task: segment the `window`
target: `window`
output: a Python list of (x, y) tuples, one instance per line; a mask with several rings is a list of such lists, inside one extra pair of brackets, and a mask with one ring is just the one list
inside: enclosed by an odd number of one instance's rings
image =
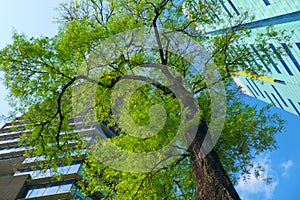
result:
[(266, 63), (265, 64), (264, 58), (263, 60), (260, 54), (259, 54), (257, 50), (254, 46), (255, 45), (250, 44), (252, 45), (250, 45), (251, 47), (254, 51), (264, 66), (267, 70), (267, 71), (271, 72), (271, 71)]
[(53, 176), (54, 172), (53, 174), (52, 171), (49, 169), (47, 169), (44, 173), (43, 170), (39, 170), (31, 171), (30, 174), (32, 179), (36, 179), (49, 177)]
[[(33, 157), (27, 158), (23, 161), (23, 165), (25, 163), (31, 163), (41, 161), (45, 159), (44, 156), (39, 156), (37, 157)], [(76, 156), (80, 156), (86, 154), (86, 149), (83, 149), (81, 154), (76, 152), (71, 152), (71, 156), (73, 157)]]
[[(215, 18), (217, 18), (218, 21), (220, 21), (220, 19), (218, 15), (216, 13), (212, 7), (211, 9), (210, 3), (209, 3), (205, 0), (206, 5), (208, 6), (210, 11), (214, 14)], [(212, 17), (213, 21), (216, 22), (214, 19), (214, 17)], [(213, 0), (212, 3), (214, 3)], [(210, 13), (209, 14), (211, 17)]]
[[(264, 27), (276, 24), (281, 24), (291, 22), (299, 21), (300, 15), (300, 11), (295, 11), (297, 12), (294, 12), (277, 16), (251, 22), (243, 24), (243, 27), (247, 27), (248, 29), (252, 29), (257, 28)], [(215, 35), (221, 34), (232, 28), (224, 28), (226, 29), (213, 30), (215, 31), (208, 32), (208, 34)], [(237, 30), (241, 27), (236, 26)]]
[[(288, 99), (288, 100), (298, 115), (300, 116), (300, 112), (296, 107), (292, 100), (290, 99)], [(298, 104), (300, 105), (299, 102)]]
[(27, 149), (23, 147), (5, 147), (7, 148), (3, 148), (0, 150), (0, 154), (14, 153), (17, 152), (24, 151)]
[(70, 168), (70, 166), (60, 166), (58, 169), (58, 173), (61, 174), (68, 174), (68, 172)]
[(251, 88), (247, 85), (246, 86), (247, 88), (256, 99), (257, 97)]
[(59, 193), (63, 193), (70, 192), (72, 185), (73, 184), (69, 184), (65, 185), (62, 185), (60, 186), (58, 191), (56, 192)]
[(288, 107), (287, 103), (286, 103), (281, 95), (278, 91), (275, 86), (271, 85), (274, 90), (279, 97), (286, 107)]
[(4, 140), (0, 141), (0, 145), (3, 144), (10, 143), (14, 143), (19, 141), (21, 139), (19, 138), (16, 138), (12, 139)]
[(29, 190), (25, 198), (26, 199), (34, 198), (37, 197), (48, 196), (57, 194), (68, 193), (71, 191), (72, 183), (68, 183), (64, 182), (62, 183), (59, 184), (61, 185), (55, 185), (47, 184), (49, 185), (36, 186), (30, 189)]
[(281, 43), (287, 53), (298, 70), (300, 73), (300, 66), (296, 59), (289, 48), (285, 43)]
[(39, 161), (44, 160), (44, 157), (43, 156), (40, 156), (36, 157), (26, 158), (23, 162), (23, 164), (27, 163), (31, 163)]
[(263, 94), (257, 85), (254, 81), (251, 81), (260, 93), (264, 98), (265, 98), (264, 94)]
[[(34, 179), (38, 179), (50, 177), (54, 176), (56, 173), (51, 170), (53, 169), (48, 169), (45, 171), (37, 169), (38, 170), (34, 170), (27, 168), (29, 169), (24, 169), (17, 172), (14, 174), (17, 175), (30, 174), (31, 178)], [(81, 164), (73, 164), (69, 166), (62, 166), (58, 167), (58, 174), (62, 174), (62, 175), (78, 173), (78, 172), (80, 168)]]
[(270, 4), (269, 0), (263, 0), (266, 6), (270, 5)]
[(240, 15), (239, 11), (237, 9), (231, 0), (228, 0), (229, 3), (234, 10), (237, 15)]
[(273, 60), (269, 54), (265, 49), (264, 52), (267, 57), (275, 69), (277, 73), (281, 74), (281, 72), (278, 67), (277, 65)]
[(48, 187), (46, 188), (44, 194), (43, 192), (43, 196), (54, 195), (52, 194), (57, 194), (57, 192), (60, 186), (54, 186), (52, 187)]
[(296, 44), (300, 51), (300, 43), (298, 42), (296, 42)]
[(232, 17), (232, 15), (224, 3), (223, 0), (219, 0), (219, 1), (226, 12), (229, 16), (230, 17)]
[(282, 109), (284, 108), (282, 106), (276, 97), (272, 92), (271, 94), (273, 98), (274, 98), (277, 103), (278, 106)]
[(32, 188), (34, 189), (30, 189), (27, 194), (25, 198), (32, 198), (36, 197), (43, 196), (43, 195), (45, 188)]
[(78, 164), (74, 165), (71, 165), (69, 169), (68, 174), (73, 174), (78, 172), (81, 165), (82, 164)]
[[(246, 80), (253, 91), (259, 96), (261, 96), (259, 94), (255, 89), (247, 78), (246, 79)], [(254, 93), (253, 92), (253, 94), (254, 94)]]
[(269, 94), (265, 91), (264, 91), (269, 100), (271, 101), (274, 106), (275, 104), (271, 98), (270, 98)]
[(288, 73), (289, 75), (293, 75), (293, 73), (292, 73), (287, 65), (281, 56), (277, 51), (274, 45), (270, 43), (271, 44), (269, 44), (272, 49), (282, 64)]
[[(254, 59), (253, 55), (250, 54), (249, 57), (251, 57), (251, 58), (255, 64), (256, 66), (260, 67), (260, 66), (257, 62), (255, 58)], [(243, 45), (245, 49), (248, 48), (247, 45)], [(240, 54), (236, 51), (235, 50), (236, 54)], [(238, 45), (237, 47), (239, 48)], [(248, 62), (248, 64), (249, 64), (249, 63)]]
[[(244, 50), (243, 48), (247, 48), (247, 45), (242, 45), (242, 47), (240, 45), (236, 45), (236, 49), (238, 50), (233, 49), (234, 53), (233, 52), (229, 52), (232, 57), (237, 57), (241, 54), (239, 52)], [(260, 66), (257, 62), (253, 57), (254, 56), (250, 55), (249, 56), (255, 64), (256, 66)], [(246, 62), (249, 66), (252, 65), (249, 61), (246, 61)]]

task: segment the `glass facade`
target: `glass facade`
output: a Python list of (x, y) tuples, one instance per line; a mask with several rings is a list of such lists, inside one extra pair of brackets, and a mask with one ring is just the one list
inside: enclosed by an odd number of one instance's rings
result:
[(49, 196), (54, 195), (66, 193), (70, 193), (73, 184), (72, 183), (66, 184), (68, 183), (63, 183), (59, 185), (51, 185), (53, 184), (44, 185), (40, 186), (40, 185), (35, 186), (28, 190), (28, 192), (25, 198), (25, 199), (29, 199), (33, 198)]
[[(266, 76), (275, 80), (274, 82), (258, 80), (256, 79), (250, 80), (250, 78), (239, 74), (235, 79), (238, 85), (240, 85), (245, 93), (265, 102), (274, 104), (276, 106), (287, 111), (300, 116), (300, 28), (300, 1), (290, 0), (223, 0), (221, 6), (224, 10), (224, 15), (233, 16), (237, 16), (244, 11), (248, 11), (255, 16), (255, 21), (245, 21), (243, 25), (246, 26), (252, 30), (254, 34), (263, 32), (267, 26), (273, 25), (274, 29), (279, 31), (284, 30), (290, 33), (291, 39), (290, 41), (291, 45), (286, 44), (285, 41), (278, 42), (274, 41), (269, 41), (270, 50), (275, 53), (276, 58), (271, 58), (267, 52), (262, 52), (270, 62), (270, 65), (262, 59), (260, 59), (262, 54), (257, 53), (257, 58), (254, 63), (262, 65), (267, 72)], [(223, 30), (231, 27), (222, 27), (221, 25), (217, 27), (206, 27), (206, 32), (213, 35), (222, 33)], [(254, 41), (253, 37), (246, 41), (250, 46)], [(285, 52), (282, 54), (276, 50), (280, 46)], [(229, 24), (230, 17), (227, 17), (224, 24)], [(252, 47), (253, 51), (257, 50), (253, 47)]]
[(3, 154), (8, 154), (20, 152), (24, 152), (27, 148), (15, 146), (10, 146), (6, 147), (0, 148), (0, 155)]
[[(84, 171), (82, 163), (87, 150), (83, 148), (82, 152), (72, 152), (71, 156), (75, 158), (74, 162), (71, 164), (66, 166), (62, 166), (58, 163), (57, 172), (50, 169), (42, 170), (37, 165), (38, 162), (43, 162), (44, 158), (43, 156), (37, 157), (25, 158), (23, 155), (26, 150), (33, 147), (19, 147), (20, 137), (22, 133), (30, 134), (30, 131), (25, 130), (24, 123), (22, 123), (17, 118), (14, 126), (10, 123), (5, 124), (0, 130), (0, 168), (1, 176), (11, 178), (11, 180), (24, 179), (22, 183), (27, 190), (22, 189), (22, 194), (20, 194), (20, 199), (80, 199), (85, 200), (100, 199), (100, 193), (91, 197), (84, 196), (77, 186), (77, 182)], [(94, 135), (107, 136), (101, 131), (102, 129), (99, 125), (95, 124), (87, 126), (81, 126), (73, 122), (71, 126), (76, 126), (76, 132), (80, 133), (88, 142), (93, 140)], [(21, 184), (19, 189), (13, 185), (9, 190), (16, 190), (16, 194), (23, 187)], [(56, 179), (54, 175), (59, 175), (62, 179)], [(9, 170), (3, 171), (2, 168), (9, 168)], [(71, 143), (75, 143), (75, 141), (71, 141)], [(68, 134), (67, 132), (62, 134)]]
[(62, 166), (58, 167), (57, 172), (53, 172), (52, 169), (48, 169), (45, 171), (41, 170), (41, 169), (35, 170), (29, 169), (31, 168), (21, 170), (16, 172), (15, 175), (17, 176), (19, 175), (30, 174), (32, 180), (34, 179), (38, 179), (51, 177), (55, 175), (56, 174), (63, 175), (79, 173), (79, 172), (81, 168), (81, 164), (74, 164), (72, 165), (66, 166)]

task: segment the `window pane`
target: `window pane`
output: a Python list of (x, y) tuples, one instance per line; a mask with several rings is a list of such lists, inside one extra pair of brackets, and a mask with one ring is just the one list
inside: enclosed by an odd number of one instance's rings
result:
[(70, 192), (72, 184), (65, 184), (67, 185), (62, 185), (60, 186), (58, 191), (56, 192), (59, 193), (63, 193)]
[(64, 167), (59, 167), (58, 170), (59, 173), (62, 174), (68, 174), (68, 169), (69, 171), (70, 166), (62, 166)]
[(26, 198), (30, 198), (42, 196), (44, 192), (45, 188), (35, 188), (37, 189), (32, 189), (32, 191), (29, 190), (28, 195), (27, 197), (26, 195)]
[(46, 188), (46, 189), (43, 196), (54, 195), (52, 194), (57, 194), (57, 192), (59, 188), (59, 186), (54, 186), (50, 187)]
[(81, 164), (77, 164), (75, 165), (71, 165), (69, 170), (68, 173), (69, 174), (77, 173), (79, 170)]

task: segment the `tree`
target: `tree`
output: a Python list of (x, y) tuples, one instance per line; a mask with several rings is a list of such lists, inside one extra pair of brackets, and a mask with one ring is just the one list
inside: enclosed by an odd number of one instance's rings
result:
[[(253, 44), (258, 54), (249, 47), (245, 41), (254, 34), (241, 25), (247, 19), (251, 19), (247, 13), (242, 14), (225, 27), (223, 34), (210, 37), (198, 32), (200, 26), (216, 25), (214, 13), (222, 13), (221, 8), (215, 3), (207, 4), (200, 1), (173, 1), (169, 0), (155, 1), (116, 1), (85, 0), (63, 3), (59, 9), (61, 16), (59, 20), (61, 27), (59, 33), (54, 37), (31, 38), (15, 33), (13, 37), (14, 42), (1, 51), (1, 67), (5, 74), (5, 82), (11, 93), (11, 102), (16, 111), (23, 114), (24, 119), (28, 120), (28, 129), (32, 130), (32, 134), (24, 136), (25, 145), (36, 147), (27, 151), (30, 156), (44, 156), (48, 162), (40, 162), (43, 167), (57, 167), (58, 160), (64, 157), (64, 165), (72, 162), (71, 152), (81, 153), (82, 149), (86, 148), (84, 138), (77, 134), (69, 122), (74, 119), (74, 98), (88, 103), (92, 96), (95, 100), (89, 108), (80, 101), (75, 102), (82, 114), (92, 109), (97, 118), (90, 119), (103, 123), (118, 135), (106, 141), (100, 139), (89, 145), (90, 150), (85, 161), (85, 173), (80, 184), (86, 193), (102, 192), (105, 198), (126, 199), (199, 199), (240, 199), (233, 186), (240, 174), (246, 176), (253, 164), (253, 158), (263, 151), (275, 149), (276, 145), (274, 134), (282, 131), (282, 120), (276, 115), (267, 114), (268, 108), (257, 109), (246, 104), (239, 99), (238, 89), (232, 86), (231, 76), (241, 70), (255, 77), (265, 73), (262, 64), (254, 65), (254, 60), (266, 58), (262, 53), (270, 50), (265, 45), (269, 39), (277, 40), (288, 39), (283, 32), (276, 32), (268, 27), (265, 32), (256, 35)], [(134, 153), (149, 152), (161, 149), (170, 142), (180, 128), (184, 131), (188, 149), (182, 149), (184, 141), (178, 141), (173, 149), (176, 153), (175, 159), (166, 166), (160, 166), (162, 159), (157, 163), (145, 162), (142, 167), (154, 168), (145, 172), (119, 171), (102, 162), (105, 157), (101, 157), (104, 149), (109, 153), (110, 143)], [(169, 39), (177, 32), (204, 46), (209, 44), (211, 53), (205, 64), (204, 74), (195, 73), (184, 51), (170, 52)], [(222, 134), (217, 144), (206, 156), (202, 155), (200, 149), (207, 144), (213, 143), (213, 135), (208, 133), (213, 114), (214, 116), (211, 93), (214, 85), (220, 83), (225, 84), (227, 103), (218, 105), (227, 109)], [(149, 51), (139, 43), (131, 42), (114, 51), (108, 49), (101, 51), (107, 39), (114, 38), (109, 47), (122, 44), (122, 36), (117, 40), (114, 36), (138, 28), (144, 30), (155, 39), (150, 41), (158, 48)], [(133, 136), (139, 133), (140, 129), (133, 129), (132, 120), (138, 127), (152, 125), (153, 119), (159, 125), (161, 119), (165, 119), (163, 127), (151, 137), (138, 138)], [(116, 117), (111, 101), (114, 95), (119, 96), (124, 102), (116, 102), (117, 109), (127, 109), (129, 116), (121, 114)], [(129, 99), (123, 98), (122, 87), (117, 90), (117, 85), (127, 80), (126, 86), (133, 87), (134, 91)], [(216, 82), (210, 84), (206, 77), (215, 72), (208, 70), (213, 66), (219, 70), (220, 75)], [(110, 155), (116, 160), (120, 159), (132, 167), (133, 159), (126, 159), (127, 154), (120, 157), (113, 157), (120, 152), (114, 152)], [(130, 84), (132, 80), (147, 83), (135, 89), (135, 84)], [(166, 113), (158, 113), (165, 118), (152, 118), (163, 107)], [(87, 86), (97, 88), (93, 94), (86, 90)], [(150, 79), (138, 75), (141, 73), (151, 75)], [(126, 108), (118, 107), (121, 103), (128, 104)], [(101, 75), (97, 76), (96, 69), (101, 69)], [(172, 88), (180, 88), (177, 94)], [(186, 123), (180, 127), (183, 117)], [(194, 137), (189, 134), (196, 130)], [(148, 126), (152, 129), (156, 130), (156, 126)], [(145, 72), (140, 66), (147, 68)], [(195, 44), (190, 40), (189, 45)], [(133, 34), (131, 38), (138, 38)], [(86, 119), (91, 116), (85, 115)]]

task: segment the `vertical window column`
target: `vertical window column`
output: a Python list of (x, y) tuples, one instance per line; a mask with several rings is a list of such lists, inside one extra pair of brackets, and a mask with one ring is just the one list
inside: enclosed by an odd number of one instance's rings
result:
[(264, 91), (266, 95), (273, 105), (276, 105), (269, 95), (266, 91)]
[(219, 1), (226, 12), (229, 16), (230, 17), (232, 17), (232, 15), (224, 3), (224, 0), (219, 0)]
[(271, 5), (269, 1), (270, 0), (263, 0), (266, 6)]
[(240, 15), (240, 13), (231, 0), (228, 0), (229, 3), (237, 15)]
[(288, 55), (291, 59), (294, 64), (300, 73), (300, 66), (296, 59), (292, 53), (290, 49), (285, 43), (281, 43), (281, 44), (287, 53)]
[[(300, 112), (297, 108), (296, 106), (291, 99), (288, 99), (288, 100), (298, 115), (300, 116)], [(299, 103), (299, 105), (300, 105), (300, 104)]]
[[(251, 88), (255, 93), (257, 96), (261, 96), (260, 95), (253, 86), (247, 78), (244, 79), (247, 81), (247, 82), (249, 86), (250, 88), (251, 86)], [(253, 92), (253, 94), (254, 94), (254, 93)]]
[(300, 43), (298, 42), (296, 42), (296, 44), (299, 50), (300, 50)]
[[(263, 51), (273, 66), (277, 73), (281, 74), (281, 72), (278, 67), (276, 63), (274, 62), (272, 58), (269, 54), (267, 50), (265, 50)], [(261, 46), (263, 49), (262, 45)]]
[[(219, 17), (211, 6), (210, 4), (212, 4), (206, 1), (208, 0), (205, 0), (206, 5), (208, 6), (210, 11), (211, 11), (211, 13), (209, 11), (209, 14), (212, 18), (215, 23), (217, 21), (213, 18), (216, 18), (219, 22), (220, 20), (220, 18)], [(215, 17), (212, 17), (211, 15), (212, 12), (213, 14)], [(212, 3), (214, 3), (213, 0)]]
[(285, 102), (283, 98), (274, 85), (271, 85), (271, 86), (276, 93), (279, 97), (286, 107), (288, 107), (287, 103)]
[(267, 70), (267, 71), (271, 72), (271, 71), (266, 63), (257, 50), (254, 46), (253, 44), (250, 45), (251, 47), (254, 51), (262, 63), (263, 65)]
[(272, 92), (271, 94), (273, 98), (274, 98), (277, 103), (277, 106), (278, 104), (280, 108), (283, 109), (282, 105), (280, 103), (276, 97)]
[(276, 47), (271, 43), (269, 44), (272, 50), (273, 50), (277, 57), (280, 61), (288, 73), (289, 75), (293, 76), (293, 74), (285, 62), (282, 57), (278, 52), (276, 49)]

